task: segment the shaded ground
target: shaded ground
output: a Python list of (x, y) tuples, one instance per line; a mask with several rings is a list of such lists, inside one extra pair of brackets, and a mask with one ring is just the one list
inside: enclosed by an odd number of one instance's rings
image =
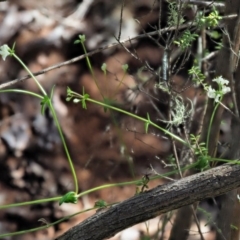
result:
[[(149, 73), (142, 73), (138, 70), (144, 63), (135, 59), (121, 47), (115, 47), (92, 56), (91, 61), (99, 90), (90, 73), (85, 59), (75, 63), (48, 72), (37, 77), (48, 93), (55, 84), (53, 102), (58, 115), (77, 173), (80, 191), (104, 184), (131, 180), (140, 177), (149, 172), (150, 165), (158, 172), (164, 172), (161, 160), (166, 162), (171, 148), (170, 142), (155, 129), (149, 129), (149, 134), (145, 134), (144, 124), (120, 113), (105, 112), (103, 108), (89, 103), (85, 111), (80, 105), (65, 102), (67, 85), (76, 92), (82, 92), (82, 86), (93, 99), (102, 100), (102, 96), (115, 100), (122, 108), (145, 117), (147, 111), (154, 120), (158, 118), (152, 102), (165, 114), (164, 94), (153, 88), (155, 79), (144, 85), (145, 94), (133, 89), (144, 78), (149, 77)], [(36, 72), (53, 65), (70, 59), (84, 53), (81, 46), (73, 44), (79, 34), (85, 34), (87, 51), (91, 51), (97, 48), (116, 41), (114, 37), (119, 35), (119, 21), (122, 1), (50, 1), (13, 1), (0, 2), (0, 45), (6, 43), (10, 46), (16, 41), (16, 52), (32, 71)], [(13, 93), (0, 94), (0, 136), (0, 205), (59, 196), (73, 189), (73, 181), (67, 160), (57, 131), (50, 113), (46, 112), (45, 116), (41, 115), (41, 106), (39, 100), (30, 96)], [(135, 194), (135, 186), (107, 189), (82, 197), (77, 205), (65, 204), (59, 207), (57, 201), (18, 208), (11, 208), (0, 212), (0, 233), (11, 232), (41, 226), (40, 218), (52, 223), (62, 217), (93, 206), (96, 200), (103, 199), (108, 203), (121, 201)], [(157, 5), (154, 1), (126, 1), (122, 24), (121, 39), (133, 37), (142, 32), (142, 27), (146, 30), (158, 20)], [(132, 42), (140, 59), (156, 69), (161, 63), (163, 52), (146, 38)], [(69, 221), (36, 233), (26, 234), (7, 239), (52, 239), (75, 224), (89, 216), (91, 212), (79, 215)], [(0, 77), (1, 83), (26, 75), (26, 73), (14, 59), (8, 59), (0, 64), (1, 73)], [(16, 88), (38, 91), (35, 82), (29, 79), (12, 87)], [(185, 84), (184, 72), (175, 78), (176, 83)], [(107, 63), (107, 78), (101, 70), (101, 64)], [(122, 64), (129, 64), (128, 73), (124, 76)], [(185, 91), (187, 97), (192, 97), (194, 93), (189, 89)], [(148, 185), (152, 187), (162, 182), (160, 180)], [(156, 98), (148, 98), (149, 94)], [(161, 18), (166, 18), (166, 12)], [(133, 18), (138, 18), (139, 24)], [(122, 78), (124, 84), (119, 84)], [(153, 223), (156, 229), (158, 223)]]

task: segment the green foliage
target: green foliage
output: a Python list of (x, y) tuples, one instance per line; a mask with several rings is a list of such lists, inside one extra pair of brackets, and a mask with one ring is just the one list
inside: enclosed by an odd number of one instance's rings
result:
[(231, 229), (236, 230), (238, 230), (238, 227), (232, 224), (230, 224)]
[(13, 48), (8, 48), (10, 47), (6, 44), (2, 45), (0, 48), (0, 55), (1, 55), (3, 60), (5, 61), (8, 55), (9, 56), (15, 56), (16, 58), (15, 51), (15, 41), (12, 47)]
[(107, 72), (107, 67), (106, 63), (103, 63), (101, 67), (101, 69), (104, 73), (105, 76)]
[(50, 97), (47, 96), (49, 95), (44, 95), (40, 103), (41, 105), (41, 114), (44, 115), (45, 113), (46, 107), (50, 107), (52, 100), (54, 89), (54, 85), (53, 88), (52, 88)]
[(122, 68), (124, 72), (125, 73), (126, 73), (128, 69), (128, 64), (124, 64), (123, 66), (122, 64)]
[(72, 191), (71, 191), (67, 193), (59, 200), (59, 205), (62, 205), (64, 203), (72, 203), (76, 204), (78, 199), (78, 197), (76, 193)]
[(167, 2), (169, 3), (168, 8), (169, 9), (168, 16), (168, 26), (176, 26), (184, 23), (184, 19), (179, 10), (178, 6), (176, 2)]
[(178, 40), (175, 40), (174, 43), (178, 45), (183, 51), (187, 49), (187, 48), (191, 46), (192, 42), (198, 37), (198, 34), (192, 33), (191, 34), (190, 30), (185, 30), (182, 35), (182, 36), (179, 37)]
[(48, 96), (46, 94), (40, 103), (41, 105), (41, 114), (44, 115), (45, 113), (46, 107), (50, 106), (49, 105), (49, 102), (50, 100)]
[(40, 90), (42, 95), (36, 94), (36, 93), (24, 90), (18, 90), (20, 91), (14, 90), (9, 90), (7, 91), (20, 92), (26, 94), (27, 94), (40, 98), (41, 100), (40, 105), (41, 103), (41, 112), (43, 115), (47, 106), (50, 110), (59, 133), (61, 140), (63, 144), (68, 161), (71, 169), (74, 180), (75, 186), (75, 192), (78, 192), (78, 184), (76, 175), (74, 167), (65, 141), (60, 124), (59, 124), (57, 116), (54, 108), (52, 104), (52, 101), (54, 86), (51, 91), (50, 98), (40, 83), (30, 70), (20, 58), (16, 55), (14, 50), (15, 46), (15, 44), (14, 44), (12, 49), (10, 49), (6, 44), (1, 47), (0, 48), (0, 52), (2, 49), (2, 53), (1, 51), (0, 54), (3, 57), (7, 57), (3, 54), (10, 53), (7, 55), (9, 55), (15, 58), (29, 74), (33, 79), (37, 85)]
[(220, 42), (216, 44), (218, 45), (216, 47), (215, 45), (215, 50), (219, 50), (223, 48), (223, 46), (222, 42)]
[(136, 184), (137, 188), (136, 186), (136, 193), (134, 194), (138, 194), (143, 192), (147, 189), (149, 188), (148, 184), (150, 180), (149, 176), (148, 175), (144, 175), (141, 180), (141, 181)]
[(116, 106), (107, 105), (106, 103), (102, 102), (92, 99), (87, 95), (87, 97), (83, 96), (86, 94), (82, 95), (73, 91), (69, 88), (67, 90), (67, 99), (65, 100), (69, 101), (72, 99), (78, 98), (79, 99), (82, 101), (82, 99), (85, 99), (85, 101), (88, 101), (110, 109), (127, 115), (131, 117), (139, 120), (143, 122), (145, 126), (145, 131), (148, 131), (149, 124), (156, 128), (160, 130), (165, 134), (171, 137), (177, 141), (185, 145), (188, 145), (188, 143), (184, 140), (166, 129), (161, 127), (150, 120), (149, 114), (147, 112), (147, 119), (134, 114)]
[(221, 38), (222, 36), (222, 34), (217, 31), (211, 30), (213, 31), (209, 31), (208, 34), (210, 37), (216, 40)]
[(83, 86), (83, 90), (82, 97), (81, 99), (78, 98), (74, 98), (74, 97), (70, 88), (68, 86), (67, 91), (67, 96), (66, 101), (69, 101), (73, 99), (73, 102), (76, 103), (82, 102), (82, 107), (83, 109), (87, 109), (87, 107), (86, 102), (89, 97), (90, 97), (89, 94), (86, 94)]
[(197, 170), (203, 171), (209, 168), (210, 166), (209, 164), (210, 156), (204, 156), (200, 155), (199, 157), (198, 155), (197, 162), (197, 163), (195, 167)]
[(199, 140), (200, 136), (196, 136), (192, 134), (191, 133), (190, 138), (191, 142), (192, 150), (193, 151), (196, 158), (196, 163), (195, 168), (201, 171), (205, 170), (205, 169), (209, 168), (210, 165), (209, 164), (210, 156), (208, 156), (208, 149), (206, 148), (206, 144), (203, 142), (199, 143)]
[(174, 154), (170, 154), (167, 158), (167, 163), (169, 163), (165, 165), (168, 167), (169, 166), (170, 167), (174, 167), (172, 168), (177, 169), (176, 158), (175, 159)]
[(95, 208), (103, 208), (107, 207), (107, 204), (104, 200), (100, 199), (101, 200), (96, 201), (94, 205)]
[(204, 83), (205, 77), (205, 76), (197, 66), (192, 66), (192, 68), (188, 70), (189, 75), (192, 77), (193, 82), (197, 84), (201, 84), (204, 88), (205, 90), (207, 86), (208, 85)]
[(85, 41), (86, 40), (85, 35), (79, 35), (78, 37), (80, 38), (76, 40), (75, 39), (74, 44), (79, 44), (79, 43), (83, 44)]
[(219, 22), (222, 18), (219, 14), (219, 13), (215, 8), (208, 16), (204, 16), (204, 13), (202, 12), (199, 13), (196, 20), (197, 20), (197, 23), (200, 28), (204, 27), (209, 28), (213, 28), (217, 26)]
[[(166, 135), (178, 141), (191, 149), (196, 159), (196, 163), (193, 165), (189, 165), (182, 170), (189, 169), (194, 166), (197, 169), (203, 171), (209, 167), (210, 155), (209, 157), (207, 147), (205, 143), (199, 143), (199, 136), (190, 135), (190, 144), (167, 129), (163, 128), (151, 121), (148, 112), (146, 119), (126, 111), (118, 106), (117, 102), (109, 98), (103, 96), (103, 101), (99, 102), (90, 98), (89, 94), (85, 93), (84, 86), (81, 94), (74, 92), (69, 88), (67, 88), (67, 101), (72, 101), (75, 103), (82, 103), (82, 108), (87, 109), (86, 101), (99, 105), (104, 108), (104, 111), (111, 110), (117, 111), (143, 122), (144, 124), (145, 133), (148, 133), (149, 125), (150, 125), (160, 130)], [(59, 131), (66, 153), (73, 176), (75, 185), (75, 191), (70, 191), (60, 198), (58, 196), (59, 204), (68, 203), (72, 203), (76, 204), (79, 197), (90, 192), (96, 191), (104, 188), (116, 186), (121, 186), (133, 184), (137, 185), (136, 194), (143, 192), (149, 188), (148, 182), (153, 179), (146, 175), (139, 180), (128, 182), (123, 182), (116, 184), (103, 185), (87, 191), (83, 193), (77, 194), (78, 190), (78, 184), (73, 164), (69, 155), (65, 141), (52, 104), (53, 87), (50, 98), (27, 67), (26, 69), (36, 82), (42, 92), (43, 96), (32, 93), (27, 93), (40, 98), (41, 100), (41, 113), (44, 114), (46, 107), (49, 107)], [(186, 110), (183, 99), (178, 96), (174, 96), (170, 108), (172, 120), (166, 123), (176, 126), (182, 124), (191, 113), (192, 109)], [(199, 27), (213, 28), (217, 26), (221, 17), (218, 12), (218, 11), (214, 10), (206, 17), (202, 12), (198, 16), (197, 23)], [(184, 19), (177, 3), (169, 1), (168, 26), (177, 26), (184, 23)], [(174, 43), (177, 44), (183, 52), (188, 49), (196, 39), (199, 36), (187, 29), (182, 34), (178, 39), (175, 39)], [(198, 67), (194, 66), (189, 71), (189, 75), (192, 76), (194, 82), (203, 86), (206, 91), (210, 89), (204, 82), (205, 78)], [(93, 70), (84, 45), (86, 40), (85, 35), (79, 35), (74, 44), (81, 44), (85, 53), (88, 66), (94, 80), (100, 92), (99, 87), (95, 78)], [(11, 50), (7, 45), (0, 46), (0, 56), (1, 54), (4, 61), (8, 55), (13, 56), (22, 63), (15, 54), (15, 43)], [(129, 67), (127, 63), (121, 66), (124, 74), (113, 94), (114, 97), (125, 77)], [(107, 207), (107, 203), (103, 200), (98, 200), (93, 207), (98, 208), (103, 208)], [(159, 83), (158, 87), (170, 94), (171, 90), (166, 83)], [(107, 71), (107, 67), (106, 63), (102, 63), (101, 69), (106, 77)], [(219, 38), (219, 34), (215, 31), (211, 31), (210, 34), (212, 38)], [(171, 155), (170, 161), (171, 165), (175, 167), (173, 163), (177, 160)], [(218, 91), (227, 92), (228, 88), (219, 87)], [(166, 173), (166, 176), (176, 173), (177, 170)], [(211, 90), (212, 96), (215, 92), (215, 97), (219, 92)], [(165, 173), (160, 176), (155, 177), (154, 179), (163, 177)], [(40, 220), (45, 223), (49, 226), (45, 219)], [(237, 228), (231, 224), (232, 229), (236, 229)], [(39, 200), (39, 204), (41, 202), (47, 201), (46, 200)], [(147, 237), (144, 237), (144, 240), (151, 239)], [(225, 81), (219, 77), (218, 80)], [(23, 94), (28, 92), (22, 90)], [(212, 127), (210, 122), (209, 129)], [(28, 202), (28, 204), (32, 204), (32, 202)], [(57, 201), (55, 197), (54, 201)]]

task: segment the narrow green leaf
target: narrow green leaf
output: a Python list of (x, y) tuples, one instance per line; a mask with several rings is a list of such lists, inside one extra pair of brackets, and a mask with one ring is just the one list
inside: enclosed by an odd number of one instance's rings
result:
[(54, 84), (51, 90), (50, 99), (52, 100), (55, 87), (55, 86)]
[(151, 123), (150, 118), (148, 112), (147, 114), (147, 118), (148, 120), (149, 121), (145, 122), (145, 132), (148, 133), (149, 124)]
[(80, 40), (76, 40), (75, 39), (74, 44), (78, 44), (82, 42)]
[(106, 63), (103, 63), (101, 67), (101, 69), (104, 73), (106, 76), (107, 67)]
[(101, 208), (107, 207), (107, 203), (103, 200), (99, 199), (101, 200), (96, 201), (94, 205), (94, 207)]
[(81, 43), (84, 43), (86, 39), (85, 36), (86, 35), (79, 35), (79, 40), (80, 38)]
[(127, 72), (128, 68), (128, 64), (124, 64), (123, 66), (122, 64), (122, 68), (125, 73)]
[(50, 99), (49, 98), (47, 95), (45, 95), (40, 104), (41, 104), (41, 114), (44, 115), (45, 113), (46, 107), (48, 107)]

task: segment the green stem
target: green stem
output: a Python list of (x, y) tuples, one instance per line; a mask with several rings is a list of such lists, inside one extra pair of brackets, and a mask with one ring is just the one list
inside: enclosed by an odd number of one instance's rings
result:
[[(128, 112), (124, 110), (107, 104), (102, 102), (100, 102), (90, 98), (86, 98), (85, 100), (86, 100), (93, 103), (103, 106), (103, 107), (111, 109), (119, 112), (124, 113), (124, 114), (139, 120), (145, 123), (151, 124), (151, 125), (160, 130), (166, 134), (170, 136), (174, 139), (183, 144), (189, 146), (189, 144), (185, 141), (179, 137), (165, 129), (159, 126), (153, 122), (149, 119), (146, 119), (132, 113)], [(77, 98), (82, 99), (83, 99), (83, 96), (75, 92), (71, 91), (71, 93), (75, 95)]]
[[(10, 236), (18, 235), (36, 231), (41, 230), (60, 223), (77, 215), (78, 214), (92, 210), (96, 209), (96, 207), (89, 209), (72, 214), (52, 223), (50, 223), (45, 226), (40, 227), (11, 233), (2, 234), (1, 233), (0, 238)], [(141, 180), (137, 180), (128, 182), (117, 183), (113, 184), (108, 184), (97, 187), (83, 192), (79, 194), (78, 193), (78, 197), (88, 194), (95, 191), (107, 188), (118, 186), (123, 186), (137, 184), (142, 183), (142, 178)], [(58, 200), (62, 197), (54, 197), (56, 198), (52, 198), (39, 200), (28, 202), (21, 203), (17, 204), (13, 204), (7, 205), (0, 207), (0, 209), (4, 209), (4, 208), (21, 206), (30, 204), (34, 204)], [(155, 179), (164, 177), (169, 176), (178, 172), (178, 170), (175, 170), (164, 174), (151, 177), (150, 180), (154, 180)], [(195, 166), (197, 164), (192, 164), (180, 169), (183, 171), (187, 170)], [(114, 204), (110, 204), (108, 205), (112, 205)]]
[(61, 196), (56, 197), (43, 199), (39, 199), (37, 200), (24, 202), (11, 204), (5, 205), (0, 206), (0, 209), (4, 209), (17, 207), (24, 206), (28, 205), (39, 204), (47, 202), (58, 201), (63, 197)]
[[(119, 186), (136, 185), (142, 183), (142, 179), (138, 179), (138, 180), (131, 181), (118, 183), (108, 184), (103, 185), (90, 189), (78, 194), (78, 198), (88, 194), (102, 189)], [(4, 209), (22, 206), (28, 205), (37, 204), (54, 201), (59, 201), (62, 197), (63, 196), (60, 196), (51, 198), (44, 199), (31, 201), (19, 203), (12, 204), (0, 206), (0, 209)], [(178, 170), (174, 170), (167, 173), (156, 175), (149, 178), (149, 180), (153, 180), (162, 178), (173, 175), (174, 174), (178, 172)], [(181, 167), (181, 171), (184, 171), (192, 168), (198, 164), (196, 163), (192, 163), (194, 164), (191, 164), (182, 168)]]
[(29, 69), (19, 57), (14, 53), (11, 55), (16, 58), (25, 69), (28, 73), (34, 80), (37, 85), (43, 94), (43, 95), (47, 95), (47, 94), (44, 89), (41, 85), (36, 78)]
[(206, 145), (207, 149), (209, 149), (209, 142), (211, 129), (213, 121), (213, 119), (215, 115), (217, 109), (221, 100), (223, 99), (221, 98), (218, 103), (217, 103), (211, 116), (210, 122), (208, 128), (207, 138)]
[[(75, 185), (75, 189), (76, 195), (78, 192), (78, 183), (76, 175), (72, 161), (69, 153), (68, 150), (63, 134), (59, 123), (57, 118), (56, 113), (52, 105), (51, 101), (49, 101), (49, 106), (51, 111), (53, 115), (54, 120), (58, 130), (62, 142), (67, 156), (74, 180)], [(42, 96), (33, 92), (28, 91), (24, 90), (14, 89), (8, 89), (4, 90), (0, 90), (0, 92), (11, 92), (27, 94), (32, 96), (40, 98), (42, 101), (43, 97)], [(1, 210), (1, 206), (0, 208)]]
[[(115, 183), (111, 184), (107, 184), (96, 187), (83, 192), (77, 195), (79, 197), (80, 197), (87, 194), (100, 190), (107, 188), (120, 186), (135, 185), (141, 184), (143, 181), (141, 178), (140, 180), (136, 180), (127, 182)], [(178, 169), (174, 170), (164, 174), (155, 175), (155, 176), (149, 178), (149, 180), (153, 180), (170, 176), (174, 174), (178, 173)], [(181, 171), (184, 171), (192, 168), (198, 164), (196, 163), (194, 163), (182, 168), (181, 167)]]
[(97, 87), (103, 99), (104, 99), (104, 97), (101, 92), (100, 88), (97, 82), (92, 68), (89, 57), (88, 58), (87, 52), (85, 46), (83, 42), (81, 42), (84, 52), (86, 56), (86, 58), (87, 64), (92, 76)]
[(216, 162), (214, 161), (220, 162), (232, 164), (240, 164), (240, 160), (238, 159), (231, 160), (227, 159), (216, 158), (211, 158), (209, 161), (213, 162), (211, 161)]
[(96, 209), (96, 207), (88, 209), (69, 215), (58, 220), (52, 223), (46, 223), (46, 225), (44, 226), (39, 227), (26, 230), (18, 231), (11, 233), (0, 234), (0, 238), (12, 236), (24, 234), (37, 231), (45, 229), (60, 223), (69, 219), (79, 214)]
[(68, 150), (65, 139), (62, 132), (61, 127), (58, 120), (56, 113), (52, 104), (50, 100), (49, 102), (49, 107), (53, 115), (54, 120), (56, 125), (62, 142), (65, 152), (67, 156), (67, 157), (70, 167), (74, 180), (75, 188), (75, 192), (77, 195), (78, 191), (78, 181), (74, 167), (73, 163), (71, 159), (71, 157)]
[(118, 85), (115, 90), (112, 96), (113, 97), (114, 97), (122, 83), (126, 75), (126, 72), (124, 72), (124, 74)]
[[(49, 102), (49, 106), (51, 111), (53, 115), (54, 120), (61, 138), (63, 144), (67, 157), (71, 170), (74, 180), (75, 185), (75, 189), (76, 195), (78, 192), (78, 182), (74, 167), (69, 153), (68, 150), (63, 134), (54, 109), (52, 104), (50, 100)], [(43, 94), (43, 95), (47, 96), (47, 94), (46, 92), (39, 82), (32, 73), (29, 69), (19, 57), (14, 53), (12, 55), (16, 58), (29, 74), (34, 80), (39, 88)], [(41, 98), (42, 100), (43, 98), (44, 97), (40, 97), (40, 95), (28, 92), (25, 92), (25, 93), (33, 95)], [(22, 92), (24, 92), (25, 91), (23, 89)]]
[(42, 96), (33, 92), (28, 91), (24, 90), (14, 89), (7, 89), (5, 90), (0, 90), (1, 94), (2, 93), (10, 92), (21, 93), (33, 96), (41, 99), (42, 101), (43, 97)]

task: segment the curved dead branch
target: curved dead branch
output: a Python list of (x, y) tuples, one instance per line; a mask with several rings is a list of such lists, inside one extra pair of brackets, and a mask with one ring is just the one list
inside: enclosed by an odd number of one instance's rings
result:
[(74, 240), (100, 240), (108, 238), (120, 231), (138, 223), (143, 222), (164, 213), (193, 203), (211, 197), (221, 195), (240, 186), (240, 165), (233, 165), (227, 164), (182, 179), (177, 181), (159, 186), (153, 189), (135, 196), (121, 203), (111, 207), (107, 210), (103, 212), (98, 212), (81, 223), (75, 226), (59, 237), (54, 240), (65, 240), (69, 239)]

